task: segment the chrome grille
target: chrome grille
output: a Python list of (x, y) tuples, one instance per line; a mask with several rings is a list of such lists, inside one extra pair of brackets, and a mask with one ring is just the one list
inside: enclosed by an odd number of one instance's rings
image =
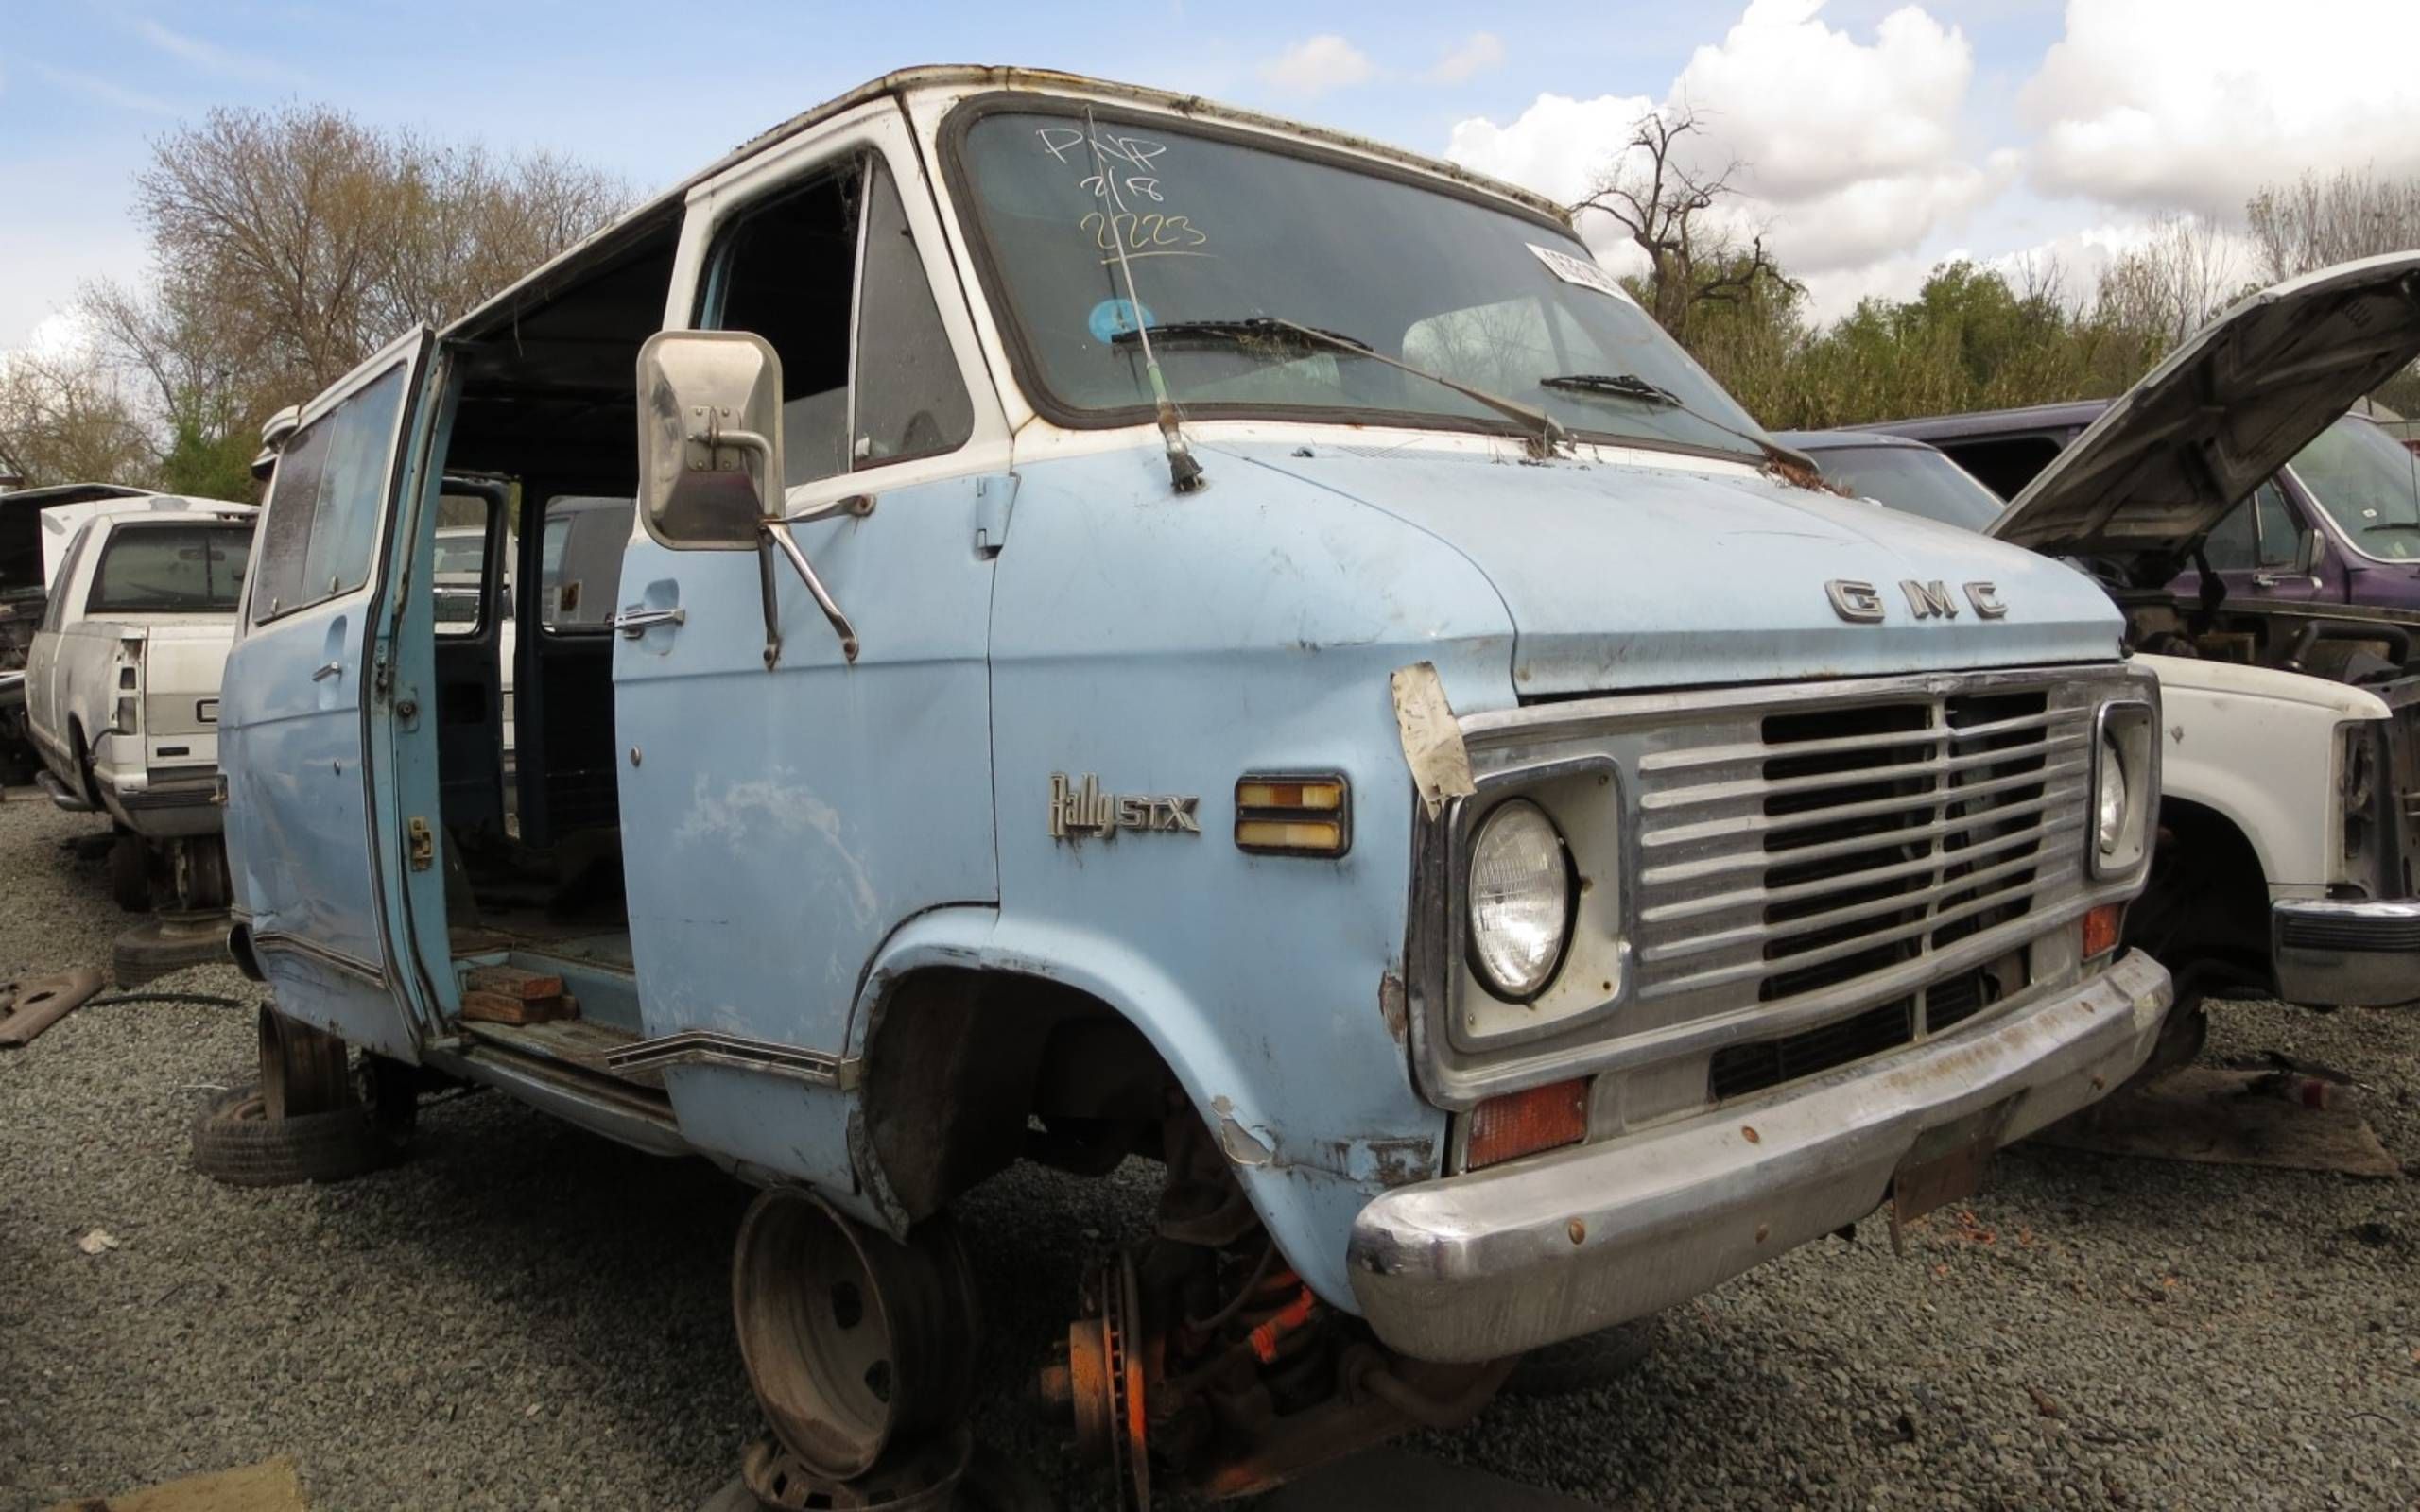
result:
[[(1876, 994), (1905, 995), (1913, 974), (1910, 1034), (1927, 1032), (1926, 957), (2020, 919), (2042, 900), (2081, 882), (2092, 705), (2087, 693), (2047, 684), (1754, 713), (1716, 725), (1659, 731), (1639, 759), (1638, 1002), (1666, 1004), (1661, 1021), (1696, 1017), (1679, 1000), (1700, 999), (1716, 1011), (1750, 1001), (1775, 1009), (1826, 1001), (1844, 1014), (1872, 1006)], [(1942, 1019), (1964, 1018), (1979, 1008), (1962, 972), (1943, 983)]]

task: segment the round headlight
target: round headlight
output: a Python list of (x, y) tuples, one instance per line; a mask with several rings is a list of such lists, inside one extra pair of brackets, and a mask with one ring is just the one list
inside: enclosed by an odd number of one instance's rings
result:
[(2115, 741), (2104, 738), (2097, 799), (2097, 842), (2101, 855), (2115, 855), (2123, 842), (2128, 807), (2128, 793), (2121, 754)]
[(1481, 824), (1472, 845), (1468, 895), (1471, 955), (1480, 977), (1494, 993), (1515, 1002), (1532, 997), (1547, 986), (1562, 954), (1570, 921), (1571, 882), (1562, 836), (1541, 808), (1524, 799), (1500, 804)]

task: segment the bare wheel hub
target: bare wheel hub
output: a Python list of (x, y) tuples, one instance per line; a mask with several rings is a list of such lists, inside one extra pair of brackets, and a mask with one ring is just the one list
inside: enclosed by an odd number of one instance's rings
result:
[(759, 1195), (740, 1226), (734, 1266), (735, 1320), (751, 1383), (777, 1438), (805, 1475), (836, 1482), (867, 1475), (890, 1450), (911, 1456), (935, 1435), (959, 1426), (972, 1391), (977, 1324), (971, 1268), (954, 1228), (944, 1219), (926, 1223), (903, 1244), (851, 1221), (803, 1191), (774, 1188)]

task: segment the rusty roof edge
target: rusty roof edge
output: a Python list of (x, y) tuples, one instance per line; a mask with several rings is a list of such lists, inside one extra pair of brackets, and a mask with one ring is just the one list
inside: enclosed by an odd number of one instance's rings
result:
[(1222, 103), (1199, 95), (1058, 71), (1009, 65), (935, 64), (894, 70), (780, 122), (628, 211), (611, 223), (531, 270), (441, 329), (444, 338), (471, 337), (529, 305), (528, 295), (620, 249), (660, 217), (677, 213), (691, 192), (714, 177), (835, 116), (884, 96), (904, 97), (911, 92), (955, 87), (1030, 90), (1039, 93), (1083, 93), (1264, 130), (1285, 133), (1443, 179), (1571, 224), (1568, 209), (1544, 196), (1458, 165), (1351, 133)]

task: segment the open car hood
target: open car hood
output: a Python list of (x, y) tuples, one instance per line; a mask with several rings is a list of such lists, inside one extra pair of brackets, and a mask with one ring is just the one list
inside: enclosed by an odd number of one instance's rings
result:
[(2405, 251), (2338, 265), (2247, 296), (2202, 329), (2116, 402), (2011, 501), (1987, 532), (2016, 544), (2059, 556), (2174, 559), (2352, 404), (2420, 353), (2420, 251)]
[(146, 497), (148, 490), (114, 484), (80, 484), (56, 486), (0, 493), (0, 598), (41, 593), (46, 583), (43, 510), (74, 505)]

